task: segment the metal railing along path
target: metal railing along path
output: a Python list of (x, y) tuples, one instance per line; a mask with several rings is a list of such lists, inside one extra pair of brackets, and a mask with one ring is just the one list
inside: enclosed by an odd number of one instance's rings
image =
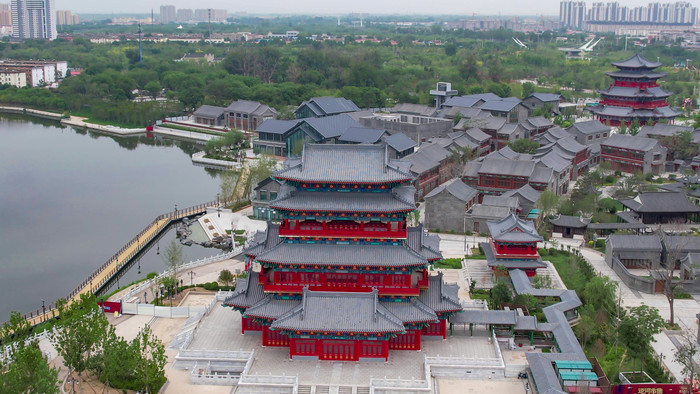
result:
[[(81, 294), (94, 293), (110, 281), (136, 255), (144, 248), (172, 222), (197, 214), (206, 212), (206, 208), (217, 204), (216, 200), (162, 214), (157, 217), (84, 280), (64, 298), (69, 302), (79, 299)], [(32, 325), (36, 325), (57, 315), (56, 303), (51, 303), (47, 307), (26, 313), (23, 317)]]

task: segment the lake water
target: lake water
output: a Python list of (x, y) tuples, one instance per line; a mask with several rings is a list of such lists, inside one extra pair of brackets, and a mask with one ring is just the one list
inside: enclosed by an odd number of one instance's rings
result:
[[(66, 295), (158, 215), (173, 210), (176, 203), (179, 209), (215, 199), (219, 184), (218, 171), (192, 165), (189, 155), (199, 150), (196, 144), (142, 137), (114, 137), (62, 127), (59, 123), (16, 116), (0, 115), (0, 322), (5, 321), (13, 310), (23, 313), (40, 308), (42, 299), (48, 304)], [(141, 275), (135, 265), (120, 281), (121, 286), (152, 271), (161, 272), (166, 267), (155, 246), (140, 259)], [(183, 249), (187, 261), (220, 253), (218, 249), (209, 249), (194, 245)], [(176, 237), (171, 229), (159, 242), (160, 250)]]

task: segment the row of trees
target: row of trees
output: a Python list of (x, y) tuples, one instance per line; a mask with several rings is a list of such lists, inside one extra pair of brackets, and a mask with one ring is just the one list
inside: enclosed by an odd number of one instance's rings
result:
[[(96, 377), (108, 387), (145, 392), (157, 392), (166, 380), (164, 369), (167, 360), (164, 346), (154, 335), (148, 326), (144, 327), (133, 340), (129, 341), (116, 335), (114, 327), (109, 324), (94, 296), (83, 295), (80, 300), (69, 304), (59, 301), (59, 311), (60, 317), (50, 329), (50, 339), (62, 357), (64, 365), (69, 368), (69, 376), (76, 372), (79, 380), (84, 380), (86, 372)], [(0, 358), (0, 393), (59, 393), (58, 369), (49, 365), (36, 340), (31, 337), (32, 329), (19, 313), (13, 312), (9, 321), (5, 323), (0, 331), (3, 344), (9, 344), (9, 354)]]

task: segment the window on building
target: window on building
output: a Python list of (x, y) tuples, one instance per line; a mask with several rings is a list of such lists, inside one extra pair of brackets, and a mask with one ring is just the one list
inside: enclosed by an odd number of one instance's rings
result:
[(593, 140), (593, 136), (590, 136), (590, 134), (587, 138), (588, 142), (589, 141)]
[(261, 190), (259, 191), (260, 197), (260, 201), (267, 201), (268, 197), (268, 192), (265, 190)]
[(275, 200), (277, 197), (278, 193), (273, 191), (270, 191), (269, 194), (270, 201)]

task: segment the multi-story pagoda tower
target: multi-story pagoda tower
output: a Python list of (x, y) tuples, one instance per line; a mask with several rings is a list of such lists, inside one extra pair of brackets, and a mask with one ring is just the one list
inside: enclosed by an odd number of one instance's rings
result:
[(538, 242), (542, 242), (543, 238), (538, 234), (532, 222), (520, 219), (514, 213), (500, 220), (488, 221), (487, 223), (491, 237), (488, 243), (480, 243), (486, 257), (488, 266), (493, 270), (500, 266), (510, 269), (521, 269), (530, 277), (535, 276), (537, 268), (545, 268), (546, 264), (542, 261), (537, 248)]
[(673, 120), (680, 113), (670, 107), (666, 99), (673, 94), (659, 87), (657, 80), (664, 77), (666, 73), (653, 71), (663, 63), (652, 62), (638, 54), (625, 61), (611, 64), (620, 69), (617, 71), (605, 73), (614, 79), (613, 83), (605, 90), (598, 90), (602, 98), (598, 106), (591, 109), (593, 113), (601, 122), (614, 126), (618, 126), (623, 122), (628, 125), (636, 118), (641, 125), (652, 125), (661, 120)]
[(446, 337), (447, 318), (462, 309), (457, 298), (458, 286), (444, 283), (441, 275), (429, 275), (432, 262), (441, 259), (438, 237), (429, 235), (420, 227), (408, 227), (407, 217), (415, 208), (413, 178), (409, 172), (410, 163), (390, 159), (385, 145), (305, 145), (301, 158), (287, 160), (284, 168), (272, 176), (283, 183), (278, 198), (269, 205), (282, 214), (283, 220), (278, 224), (269, 223), (267, 232), (257, 235), (244, 252), (248, 259), (248, 277), (238, 281), (234, 295), (224, 302), (242, 313), (242, 332), (262, 331), (262, 344), (266, 346), (290, 346), (290, 358), (341, 360), (388, 359), (388, 349), (420, 349), (422, 335)]

